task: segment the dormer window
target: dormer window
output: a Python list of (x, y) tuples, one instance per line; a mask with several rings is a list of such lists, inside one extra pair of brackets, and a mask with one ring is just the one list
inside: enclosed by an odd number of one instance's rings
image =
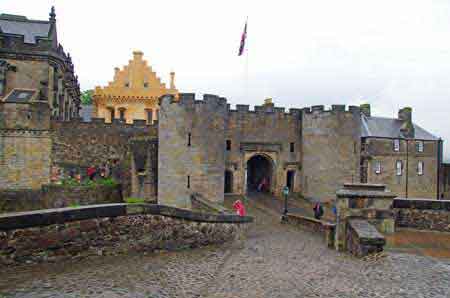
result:
[(393, 149), (395, 152), (399, 152), (400, 150), (400, 140), (398, 139), (394, 139), (393, 142)]

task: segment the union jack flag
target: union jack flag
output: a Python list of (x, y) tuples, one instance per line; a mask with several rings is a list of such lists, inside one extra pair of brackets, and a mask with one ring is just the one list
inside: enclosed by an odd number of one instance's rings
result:
[(246, 21), (243, 33), (242, 32), (241, 42), (240, 44), (238, 56), (241, 56), (242, 55), (244, 51), (246, 38), (247, 34), (247, 21)]

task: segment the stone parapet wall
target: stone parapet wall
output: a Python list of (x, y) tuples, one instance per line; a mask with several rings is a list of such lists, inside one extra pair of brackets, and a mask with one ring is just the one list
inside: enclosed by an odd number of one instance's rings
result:
[(387, 243), (383, 235), (379, 233), (375, 227), (365, 220), (359, 219), (350, 219), (347, 225), (347, 251), (354, 255), (358, 257), (362, 257), (366, 256), (370, 254), (381, 252), (383, 251), (383, 246)]
[(327, 222), (313, 218), (299, 215), (297, 214), (291, 214), (287, 213), (283, 218), (283, 222), (299, 227), (302, 229), (310, 231), (316, 233), (320, 233), (324, 236), (327, 246), (331, 248), (334, 247), (334, 237), (336, 224)]
[(450, 200), (429, 200), (407, 199), (395, 199), (393, 206), (396, 216), (396, 225), (399, 227), (405, 227), (426, 230), (430, 230), (450, 232)]
[(91, 254), (112, 255), (131, 252), (153, 251), (157, 249), (174, 249), (198, 247), (204, 245), (222, 243), (240, 238), (245, 229), (246, 224), (253, 220), (249, 217), (241, 217), (234, 215), (220, 215), (197, 213), (185, 210), (158, 205), (136, 204), (111, 204), (84, 207), (41, 210), (33, 212), (13, 213), (0, 215), (0, 264), (9, 264), (27, 262), (55, 261), (69, 258), (86, 256)]

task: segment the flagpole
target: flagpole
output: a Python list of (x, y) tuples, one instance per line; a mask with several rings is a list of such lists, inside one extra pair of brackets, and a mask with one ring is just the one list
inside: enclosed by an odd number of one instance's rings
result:
[(244, 85), (245, 91), (245, 97), (244, 102), (248, 102), (249, 98), (249, 73), (248, 68), (249, 70), (249, 64), (248, 37), (248, 15), (246, 18), (246, 27), (247, 31), (246, 36), (246, 45), (245, 49), (246, 53), (245, 66), (244, 72), (245, 78), (245, 87)]

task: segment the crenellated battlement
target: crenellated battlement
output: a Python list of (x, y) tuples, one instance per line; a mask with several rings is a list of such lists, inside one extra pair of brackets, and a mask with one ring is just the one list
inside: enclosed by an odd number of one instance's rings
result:
[(201, 100), (195, 98), (195, 93), (178, 93), (178, 100), (175, 96), (168, 94), (170, 95), (165, 95), (161, 97), (160, 102), (160, 106), (165, 100), (172, 104), (175, 103), (186, 106), (191, 105), (206, 105), (204, 104), (212, 105), (227, 106), (227, 102), (226, 98), (211, 94), (204, 94)]
[(340, 112), (356, 114), (360, 115), (361, 110), (362, 109), (358, 106), (349, 105), (347, 109), (346, 105), (338, 104), (334, 104), (336, 105), (331, 105), (331, 108), (327, 109), (326, 109), (324, 105), (315, 105), (310, 107), (306, 107), (301, 109), (302, 113), (307, 114), (332, 113)]
[(114, 119), (112, 123), (110, 122), (106, 122), (104, 118), (93, 118), (88, 122), (83, 121), (82, 118), (75, 118), (69, 121), (63, 121), (55, 119), (51, 120), (52, 127), (59, 127), (59, 126), (76, 128), (79, 127), (89, 129), (89, 127), (96, 128), (101, 128), (114, 130), (118, 129), (119, 130), (123, 129), (130, 130), (136, 129), (139, 130), (145, 129), (146, 130), (158, 129), (158, 120), (153, 121), (153, 124), (148, 124), (146, 120), (138, 119), (134, 119), (132, 124), (122, 121), (118, 119)]
[(301, 113), (301, 109), (294, 108), (290, 108), (287, 113), (285, 107), (278, 107), (271, 105), (254, 106), (254, 110), (250, 110), (250, 105), (245, 105), (237, 104), (235, 109), (231, 109), (229, 104), (228, 107), (228, 111), (233, 114), (235, 113), (241, 115), (245, 114), (254, 115), (261, 115), (265, 116), (268, 115), (272, 115), (278, 117), (289, 117), (300, 118)]

